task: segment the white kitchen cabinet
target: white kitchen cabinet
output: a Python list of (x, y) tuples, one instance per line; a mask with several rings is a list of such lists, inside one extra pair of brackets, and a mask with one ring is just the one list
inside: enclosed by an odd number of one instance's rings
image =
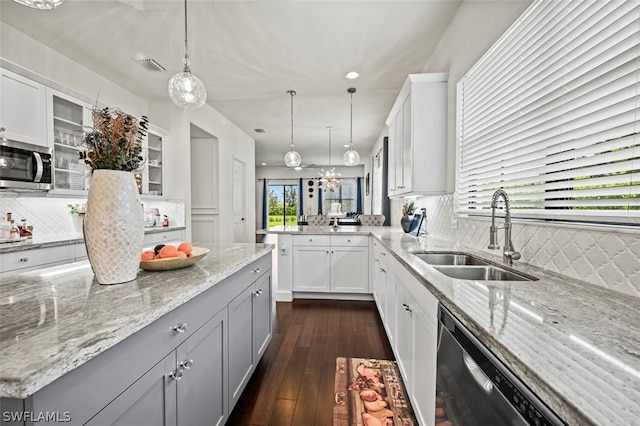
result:
[(73, 97), (47, 87), (47, 106), (48, 116), (47, 125), (49, 138), (53, 147), (54, 183), (54, 193), (61, 194), (77, 194), (88, 189), (90, 173), (80, 160), (79, 153), (87, 149), (83, 145), (83, 134), (91, 130), (92, 117), (91, 116), (92, 106)]
[(392, 346), (416, 415), (420, 424), (432, 424), (435, 413), (434, 401), (435, 397), (437, 341), (437, 315), (438, 303), (436, 298), (401, 265), (397, 264), (397, 269), (394, 273), (397, 281), (396, 306), (397, 317), (395, 341)]
[(53, 266), (75, 260), (78, 252), (75, 244), (66, 244), (64, 245), (32, 249), (5, 253), (0, 254), (0, 262), (2, 275), (11, 274), (30, 271), (39, 268)]
[(386, 293), (388, 265), (387, 254), (386, 250), (372, 237), (372, 241), (371, 245), (373, 253), (373, 261), (371, 278), (372, 276), (371, 285), (373, 294), (381, 319), (384, 325), (386, 318)]
[(389, 150), (388, 193), (389, 197), (401, 197), (430, 194), (446, 193), (446, 125), (447, 73), (433, 73), (431, 74), (411, 74), (407, 78), (386, 121), (389, 133)]
[(153, 246), (157, 244), (179, 243), (184, 241), (184, 230), (168, 230), (164, 232), (145, 233), (144, 238), (144, 247)]
[(317, 235), (298, 235), (293, 238), (294, 249), (293, 268), (293, 291), (344, 293), (369, 293), (369, 253), (367, 236), (359, 235), (343, 235), (339, 236)]
[(294, 241), (293, 260), (293, 291), (321, 292), (330, 292), (331, 282), (330, 272), (331, 264), (330, 246), (298, 246)]
[(42, 146), (50, 146), (47, 139), (46, 114), (46, 99), (45, 86), (39, 83), (0, 67), (0, 137), (25, 143)]
[(140, 193), (144, 195), (162, 196), (164, 192), (164, 180), (165, 176), (164, 169), (164, 145), (167, 135), (166, 131), (154, 125), (149, 124), (148, 134), (143, 141), (143, 158), (145, 159), (142, 171), (138, 175)]

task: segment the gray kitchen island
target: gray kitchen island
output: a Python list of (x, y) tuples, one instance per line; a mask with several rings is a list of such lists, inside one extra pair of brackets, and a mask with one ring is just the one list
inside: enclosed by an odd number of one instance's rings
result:
[(271, 337), (272, 316), (276, 307), (271, 292), (271, 244), (198, 244), (211, 250), (199, 263), (187, 268), (163, 272), (141, 271), (136, 280), (123, 284), (104, 286), (97, 283), (87, 261), (77, 262), (0, 278), (0, 402), (2, 406), (2, 424), (28, 424), (45, 421), (49, 424), (187, 424), (223, 424), (252, 374)]

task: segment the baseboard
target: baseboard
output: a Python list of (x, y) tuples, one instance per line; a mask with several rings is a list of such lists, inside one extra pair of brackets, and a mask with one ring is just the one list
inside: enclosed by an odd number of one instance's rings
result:
[(352, 293), (332, 293), (310, 292), (293, 292), (293, 299), (319, 299), (342, 300), (374, 301), (372, 294)]
[(293, 298), (293, 292), (289, 291), (277, 291), (276, 294), (276, 301), (279, 302), (292, 302)]

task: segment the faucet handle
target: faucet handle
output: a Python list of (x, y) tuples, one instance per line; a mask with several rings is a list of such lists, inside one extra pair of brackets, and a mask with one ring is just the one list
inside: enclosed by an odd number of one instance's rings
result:
[(504, 258), (508, 260), (509, 264), (513, 264), (513, 260), (519, 260), (521, 257), (521, 253), (520, 253), (516, 251), (511, 251), (505, 250), (503, 254)]

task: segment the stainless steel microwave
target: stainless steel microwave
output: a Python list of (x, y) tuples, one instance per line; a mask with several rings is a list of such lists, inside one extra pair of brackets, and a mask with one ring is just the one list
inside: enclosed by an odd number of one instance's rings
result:
[(28, 144), (10, 140), (0, 140), (0, 189), (46, 190), (52, 189), (52, 150), (46, 147)]

